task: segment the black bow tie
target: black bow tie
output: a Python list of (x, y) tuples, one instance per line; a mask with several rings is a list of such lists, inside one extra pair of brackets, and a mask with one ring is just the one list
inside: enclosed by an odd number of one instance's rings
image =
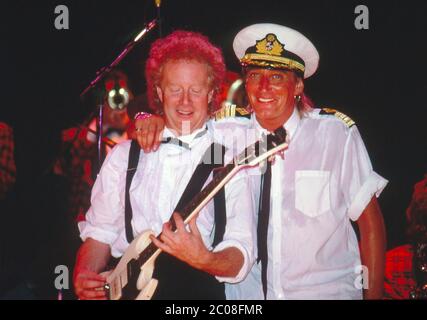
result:
[(186, 149), (190, 150), (191, 149), (188, 143), (182, 141), (177, 138), (168, 137), (161, 141), (161, 143), (168, 143), (178, 145), (185, 148)]
[[(181, 140), (177, 138), (173, 137), (167, 137), (161, 141), (161, 143), (170, 144), (174, 144), (182, 147), (186, 149), (191, 150), (191, 149), (188, 143), (184, 142)], [(201, 137), (208, 132), (206, 127), (204, 130), (195, 135), (194, 140)]]

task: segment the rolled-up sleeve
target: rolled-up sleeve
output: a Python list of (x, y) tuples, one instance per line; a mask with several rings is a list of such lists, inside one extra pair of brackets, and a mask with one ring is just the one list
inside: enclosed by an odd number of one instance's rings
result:
[(216, 277), (220, 282), (236, 283), (242, 281), (246, 276), (252, 267), (255, 260), (254, 244), (255, 240), (255, 206), (254, 197), (251, 191), (249, 179), (246, 172), (242, 171), (226, 185), (225, 190), (226, 200), (227, 222), (223, 241), (216, 246), (213, 251), (217, 252), (233, 246), (241, 252), (244, 258), (243, 264), (238, 274), (234, 277)]
[(79, 222), (80, 238), (84, 241), (89, 237), (109, 245), (111, 248), (116, 241), (124, 227), (124, 206), (123, 195), (126, 171), (127, 167), (127, 160), (129, 147), (129, 143), (125, 142), (116, 146), (108, 155), (105, 160), (93, 187), (91, 197), (91, 206), (86, 215), (86, 221)]
[(368, 154), (356, 125), (349, 130), (345, 147), (341, 173), (341, 181), (342, 191), (348, 208), (348, 215), (351, 220), (356, 221), (360, 216), (374, 195), (378, 198), (388, 182), (388, 181), (373, 171), (372, 165)]

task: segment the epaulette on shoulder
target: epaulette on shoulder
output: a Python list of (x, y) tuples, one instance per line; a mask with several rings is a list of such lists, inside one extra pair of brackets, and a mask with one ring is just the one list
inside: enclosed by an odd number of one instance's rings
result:
[(251, 117), (250, 112), (248, 112), (245, 108), (236, 106), (237, 105), (231, 104), (227, 104), (219, 110), (215, 112), (214, 117), (216, 121), (227, 118), (234, 117), (244, 117), (249, 119)]
[(334, 116), (339, 119), (343, 122), (350, 128), (354, 125), (355, 125), (355, 123), (351, 118), (344, 114), (334, 109), (328, 108), (322, 108), (320, 112), (318, 113), (321, 115), (330, 115)]

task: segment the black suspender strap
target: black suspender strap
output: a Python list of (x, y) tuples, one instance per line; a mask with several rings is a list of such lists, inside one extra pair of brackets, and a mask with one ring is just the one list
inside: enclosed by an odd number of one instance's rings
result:
[(128, 166), (126, 178), (125, 195), (125, 226), (126, 236), (128, 243), (132, 242), (134, 238), (131, 223), (133, 213), (130, 201), (130, 193), (129, 191), (132, 180), (136, 171), (139, 160), (140, 152), (140, 148), (136, 140), (132, 140), (130, 149), (129, 153)]
[[(214, 200), (215, 223), (215, 231), (214, 240), (212, 246), (215, 247), (222, 241), (225, 232), (226, 222), (226, 210), (225, 191), (224, 187), (215, 195)], [(216, 172), (214, 171), (213, 175), (215, 178)]]
[[(215, 168), (223, 166), (225, 150), (225, 147), (216, 143), (212, 143), (205, 153), (193, 174), (174, 211), (177, 212), (181, 211), (201, 190), (208, 178), (210, 174)], [(125, 219), (126, 237), (129, 244), (134, 238), (131, 223), (133, 213), (130, 201), (130, 196), (129, 191), (132, 180), (136, 171), (139, 159), (140, 149), (136, 141), (132, 140), (129, 153), (128, 168), (126, 179), (125, 200)], [(224, 187), (214, 196), (215, 218), (215, 233), (213, 245), (216, 246), (222, 239), (225, 231), (226, 219), (226, 213), (225, 196)]]

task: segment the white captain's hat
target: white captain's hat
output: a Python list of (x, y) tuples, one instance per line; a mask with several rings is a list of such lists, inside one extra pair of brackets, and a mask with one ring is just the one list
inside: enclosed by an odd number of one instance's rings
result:
[(303, 78), (307, 78), (314, 74), (318, 67), (319, 61), (319, 53), (311, 41), (299, 32), (291, 28), (275, 24), (267, 23), (262, 23), (249, 26), (240, 31), (233, 40), (233, 48), (236, 55), (240, 61), (243, 67), (249, 66), (253, 66), (278, 69), (284, 69), (293, 71)]

